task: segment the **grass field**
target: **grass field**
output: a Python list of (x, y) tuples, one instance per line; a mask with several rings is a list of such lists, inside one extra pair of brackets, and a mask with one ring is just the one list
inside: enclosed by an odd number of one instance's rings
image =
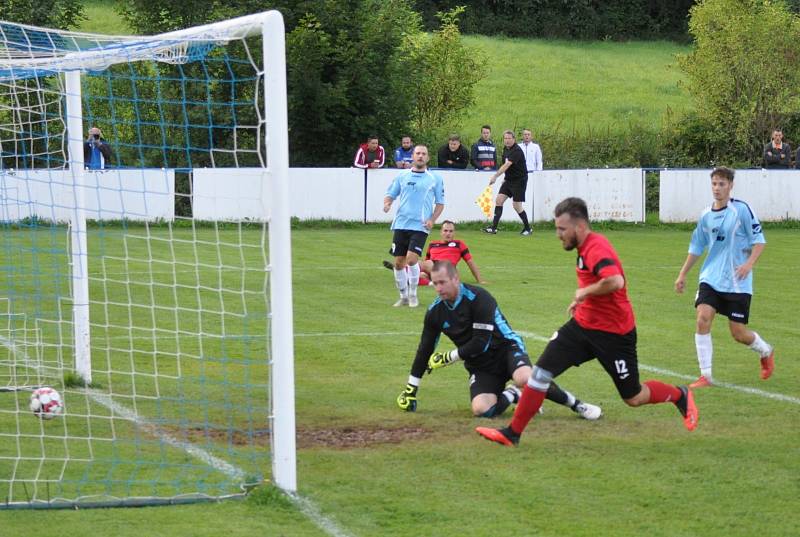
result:
[(533, 130), (534, 138), (541, 132), (569, 134), (573, 132), (622, 131), (635, 130), (642, 126), (658, 130), (668, 110), (676, 117), (693, 107), (689, 96), (678, 84), (682, 74), (675, 64), (675, 54), (688, 52), (688, 47), (668, 42), (591, 42), (517, 39), (477, 36), (465, 36), (465, 43), (485, 52), (491, 58), (486, 76), (477, 86), (475, 104), (465, 117), (462, 133), (471, 142), (479, 137), (481, 125), (488, 122), (493, 126), (495, 140), (503, 130), (527, 126)]
[[(798, 266), (797, 229), (766, 229), (768, 247), (757, 269), (752, 325), (778, 349), (776, 374), (767, 382), (759, 381), (757, 356), (731, 341), (722, 321), (715, 326), (715, 373), (724, 386), (697, 392), (701, 423), (694, 433), (685, 432), (677, 411), (668, 405), (629, 409), (618, 398), (610, 381), (594, 362), (559, 377), (563, 387), (604, 408), (605, 417), (594, 424), (579, 419), (566, 409), (550, 405), (533, 423), (517, 450), (504, 449), (477, 438), (474, 426), (493, 422), (470, 417), (465, 372), (458, 365), (423, 379), (418, 413), (398, 412), (393, 401), (405, 383), (425, 309), (391, 309), (395, 297), (389, 272), (379, 266), (390, 239), (387, 230), (376, 226), (351, 229), (300, 229), (293, 231), (299, 479), (300, 492), (347, 535), (467, 535), (632, 536), (647, 533), (666, 536), (794, 536), (800, 529), (795, 504), (799, 492), (800, 392), (797, 387), (797, 324), (791, 316), (798, 299), (787, 291)], [(626, 226), (607, 232), (622, 256), (638, 321), (642, 376), (680, 383), (695, 377), (692, 296), (674, 294), (671, 284), (685, 255), (689, 231), (641, 226)], [(34, 526), (56, 525), (63, 536), (114, 530), (115, 535), (142, 535), (158, 524), (168, 535), (325, 535), (284, 500), (265, 489), (248, 499), (213, 505), (72, 512), (0, 512), (0, 525), (11, 534), (25, 535)], [(565, 320), (565, 310), (574, 289), (574, 254), (563, 252), (551, 229), (540, 228), (527, 240), (510, 231), (491, 237), (467, 229), (462, 233), (512, 326), (525, 335), (531, 356), (537, 357), (547, 336)], [(422, 289), (423, 304), (432, 299), (431, 289)]]

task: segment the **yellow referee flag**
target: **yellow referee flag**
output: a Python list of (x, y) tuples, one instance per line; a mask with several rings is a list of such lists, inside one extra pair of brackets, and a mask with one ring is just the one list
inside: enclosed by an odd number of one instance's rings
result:
[(492, 204), (493, 190), (491, 184), (484, 189), (484, 190), (478, 197), (476, 200), (476, 203), (479, 207), (487, 219), (492, 217)]

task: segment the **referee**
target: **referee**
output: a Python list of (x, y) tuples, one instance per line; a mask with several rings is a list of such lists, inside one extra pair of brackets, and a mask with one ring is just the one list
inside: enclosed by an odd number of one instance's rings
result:
[(514, 133), (507, 129), (503, 134), (504, 146), (503, 157), (504, 163), (491, 177), (488, 185), (493, 185), (500, 175), (505, 174), (504, 181), (499, 190), (495, 203), (494, 216), (492, 225), (482, 229), (485, 233), (496, 234), (499, 222), (503, 212), (503, 206), (508, 197), (513, 199), (512, 204), (523, 224), (523, 230), (519, 233), (524, 236), (529, 236), (532, 232), (523, 204), (528, 180), (526, 159), (524, 153), (517, 143)]

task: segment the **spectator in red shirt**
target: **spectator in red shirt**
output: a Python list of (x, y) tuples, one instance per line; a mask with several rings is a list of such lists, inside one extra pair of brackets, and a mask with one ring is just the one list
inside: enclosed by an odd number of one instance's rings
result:
[(578, 287), (568, 308), (572, 318), (560, 328), (550, 340), (534, 367), (509, 426), (501, 429), (480, 427), (475, 430), (487, 439), (509, 446), (518, 444), (522, 432), (541, 406), (552, 380), (568, 369), (596, 358), (612, 379), (622, 399), (630, 406), (670, 402), (674, 404), (682, 415), (685, 427), (690, 431), (696, 428), (698, 416), (691, 389), (685, 386), (674, 386), (653, 379), (640, 384), (636, 346), (637, 338), (633, 311), (627, 295), (625, 275), (616, 252), (607, 238), (590, 230), (587, 206), (580, 198), (566, 198), (555, 207), (555, 223), (557, 234), (565, 250), (577, 249), (577, 271)]
[(353, 166), (360, 168), (380, 168), (384, 166), (385, 162), (385, 152), (383, 147), (379, 145), (379, 141), (378, 136), (369, 136), (366, 143), (361, 144), (355, 156)]

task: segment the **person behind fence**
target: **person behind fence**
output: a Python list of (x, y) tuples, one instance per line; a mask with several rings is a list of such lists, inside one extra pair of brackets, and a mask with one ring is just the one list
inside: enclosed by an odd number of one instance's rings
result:
[(379, 144), (379, 140), (377, 136), (371, 134), (368, 138), (366, 143), (360, 145), (355, 156), (353, 166), (361, 169), (372, 168), (380, 168), (384, 166), (385, 162), (385, 152), (383, 147)]
[(792, 154), (790, 145), (783, 141), (783, 134), (781, 129), (775, 128), (772, 133), (771, 141), (765, 145), (763, 158), (765, 168), (772, 169), (789, 169), (791, 166), (791, 158)]
[(460, 141), (460, 136), (456, 134), (452, 134), (449, 138), (447, 143), (442, 146), (438, 152), (438, 167), (448, 169), (465, 169), (469, 163), (470, 159), (469, 153)]
[(401, 145), (394, 150), (394, 157), (395, 167), (399, 169), (407, 169), (412, 167), (413, 153), (413, 143), (410, 136), (405, 135), (401, 137)]
[(504, 163), (490, 178), (489, 185), (493, 185), (499, 176), (505, 174), (503, 182), (496, 197), (493, 221), (491, 226), (482, 229), (485, 233), (496, 234), (499, 222), (503, 212), (503, 205), (510, 196), (513, 200), (512, 204), (523, 224), (523, 228), (520, 234), (524, 236), (530, 236), (532, 232), (524, 206), (528, 178), (524, 154), (517, 143), (513, 132), (507, 129), (504, 133), (504, 150), (503, 155)]
[(473, 144), (471, 150), (471, 161), (476, 170), (486, 170), (488, 171), (497, 169), (497, 149), (494, 143), (491, 139), (491, 127), (488, 125), (483, 125), (481, 131), (481, 138)]
[(535, 143), (532, 139), (532, 133), (530, 129), (525, 128), (522, 132), (522, 142), (518, 144), (522, 150), (526, 161), (526, 167), (528, 172), (541, 171), (543, 168), (543, 161), (541, 148), (539, 144)]
[(91, 170), (101, 170), (107, 167), (112, 157), (112, 151), (110, 146), (102, 136), (101, 128), (93, 127), (89, 129), (87, 140), (84, 144), (84, 167)]
[(699, 286), (695, 299), (696, 315), (695, 344), (701, 375), (690, 387), (713, 386), (712, 367), (713, 348), (711, 330), (713, 320), (717, 312), (729, 318), (729, 332), (737, 342), (747, 346), (760, 357), (760, 377), (764, 380), (770, 378), (774, 369), (774, 348), (755, 332), (747, 327), (753, 290), (753, 267), (766, 246), (760, 222), (747, 203), (731, 197), (734, 180), (734, 170), (724, 167), (718, 167), (711, 172), (711, 187), (714, 203), (704, 210), (692, 235), (687, 257), (674, 284), (677, 293), (684, 292), (687, 274), (706, 249), (708, 253), (700, 271)]
[[(440, 260), (433, 263), (432, 278), (438, 296), (426, 311), (422, 333), (406, 386), (397, 398), (397, 405), (402, 410), (413, 412), (417, 407), (417, 392), (424, 373), (430, 374), (437, 369), (462, 361), (468, 374), (472, 412), (474, 416), (490, 418), (501, 416), (510, 405), (519, 402), (520, 387), (524, 386), (531, 373), (531, 364), (523, 340), (511, 328), (493, 296), (483, 288), (462, 283), (454, 265), (447, 260)], [(569, 408), (584, 419), (595, 420), (601, 418), (602, 410), (598, 406), (583, 402), (551, 382), (545, 398)], [(434, 352), (442, 333), (455, 344), (456, 348), (445, 352)]]
[(428, 169), (429, 156), (427, 146), (419, 144), (414, 147), (413, 167), (398, 174), (388, 188), (384, 197), (383, 212), (388, 213), (395, 199), (399, 199), (397, 211), (392, 223), (393, 236), (390, 252), (394, 257), (394, 279), (401, 298), (393, 306), (398, 307), (406, 306), (418, 307), (417, 289), (420, 273), (419, 258), (422, 254), (429, 232), (444, 209), (444, 184), (440, 175)]

